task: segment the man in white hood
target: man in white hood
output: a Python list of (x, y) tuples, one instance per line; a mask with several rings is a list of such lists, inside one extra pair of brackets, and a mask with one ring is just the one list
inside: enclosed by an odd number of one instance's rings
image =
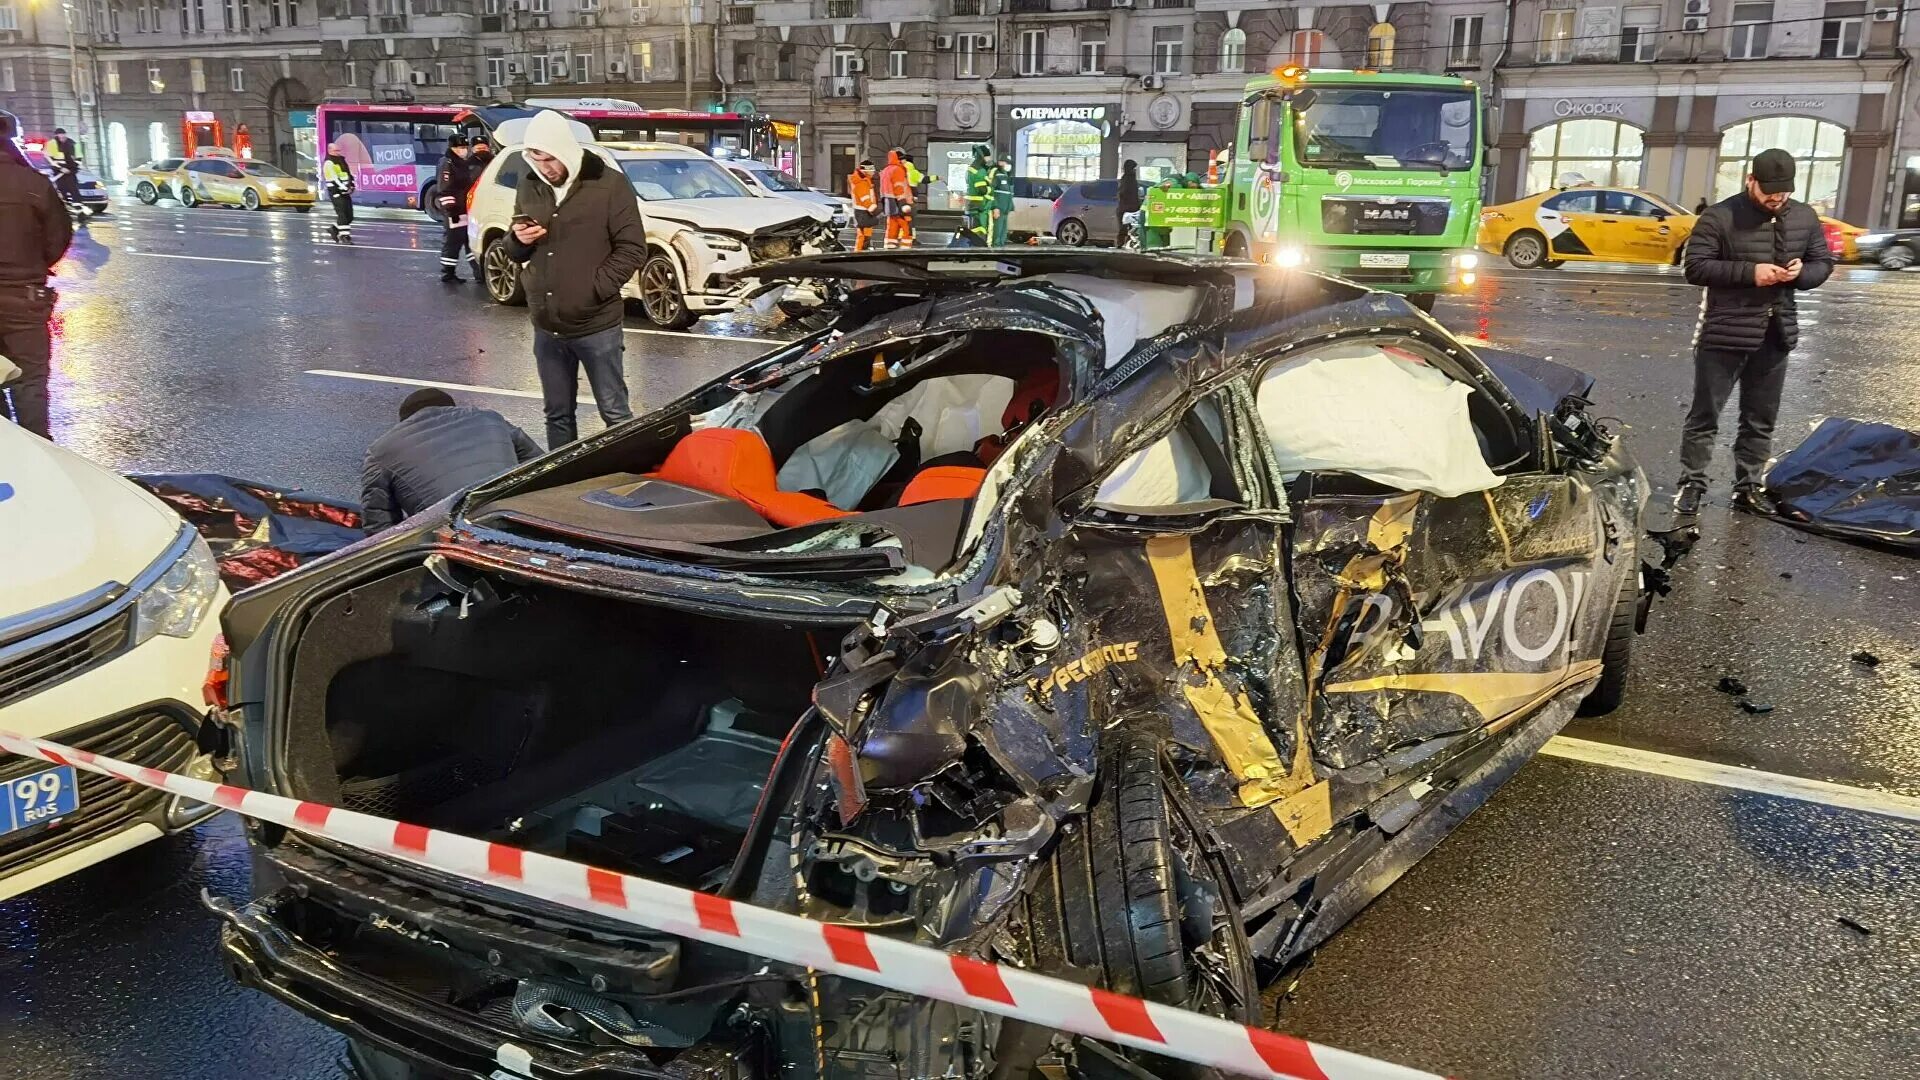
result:
[(579, 372), (584, 369), (601, 417), (608, 427), (631, 418), (623, 366), (623, 288), (646, 260), (645, 232), (635, 193), (623, 173), (580, 144), (567, 117), (557, 111), (543, 110), (527, 124), (524, 155), (531, 166), (518, 182), (509, 255), (525, 265), (523, 277), (535, 333), (535, 357), (543, 392), (548, 448), (555, 449), (577, 439), (575, 415)]

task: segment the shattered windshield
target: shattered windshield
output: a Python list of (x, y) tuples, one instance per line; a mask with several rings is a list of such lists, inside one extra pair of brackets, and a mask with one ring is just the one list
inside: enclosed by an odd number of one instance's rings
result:
[(1298, 92), (1293, 101), (1295, 153), (1301, 164), (1352, 169), (1466, 169), (1473, 164), (1477, 134), (1477, 111), (1474, 93), (1464, 90), (1343, 88), (1315, 88)]

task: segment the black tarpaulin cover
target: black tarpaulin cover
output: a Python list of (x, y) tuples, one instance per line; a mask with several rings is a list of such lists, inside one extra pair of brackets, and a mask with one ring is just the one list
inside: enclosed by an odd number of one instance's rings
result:
[(1834, 416), (1825, 420), (1804, 442), (1774, 463), (1766, 478), (1767, 491), (1783, 506), (1807, 515), (1809, 520), (1788, 522), (1811, 531), (1920, 553), (1920, 434), (1890, 425)]
[(214, 474), (137, 474), (129, 477), (174, 509), (208, 541), (219, 563), (223, 579), (234, 591), (263, 581), (364, 538), (359, 506), (291, 489)]

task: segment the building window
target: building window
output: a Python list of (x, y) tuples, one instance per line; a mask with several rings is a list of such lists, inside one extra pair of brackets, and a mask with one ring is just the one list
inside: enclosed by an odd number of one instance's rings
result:
[(104, 63), (104, 93), (116, 95), (121, 93), (120, 73), (117, 61), (109, 61)]
[(640, 81), (651, 81), (654, 67), (653, 42), (639, 42), (633, 46), (633, 53), (635, 60), (636, 75)]
[(245, 76), (244, 69), (238, 65), (229, 68), (229, 90), (234, 93), (245, 93)]
[(1046, 31), (1042, 29), (1022, 30), (1020, 34), (1018, 61), (1018, 73), (1024, 76), (1035, 76), (1045, 73), (1045, 55)]
[(835, 49), (831, 58), (831, 72), (837, 78), (847, 78), (857, 73), (856, 69), (859, 52), (849, 49)]
[(1793, 197), (1814, 207), (1821, 215), (1834, 216), (1837, 206), (1846, 136), (1845, 130), (1837, 125), (1802, 117), (1767, 117), (1730, 127), (1723, 133), (1716, 176), (1715, 199), (1724, 199), (1742, 190), (1754, 154), (1769, 148), (1785, 149), (1799, 163)]
[(238, 15), (236, 8), (241, 0), (224, 0), (222, 16), (223, 28), (228, 31), (232, 31), (238, 28)]
[(1300, 29), (1292, 32), (1290, 40), (1289, 62), (1302, 67), (1312, 68), (1322, 66), (1322, 55), (1325, 45), (1325, 36), (1322, 31), (1314, 29)]
[(958, 37), (956, 45), (956, 77), (967, 78), (979, 77), (979, 57), (981, 36), (973, 34), (963, 34)]
[(1396, 32), (1394, 27), (1389, 23), (1382, 22), (1374, 25), (1369, 31), (1367, 45), (1366, 67), (1375, 70), (1385, 70), (1393, 68)]
[(1824, 58), (1858, 58), (1863, 51), (1866, 4), (1860, 0), (1854, 2), (1826, 3), (1818, 56)]
[(136, 34), (149, 32), (149, 13), (147, 4), (143, 1), (135, 7)]
[(1539, 60), (1544, 63), (1568, 63), (1573, 57), (1575, 12), (1569, 9), (1543, 11), (1541, 15), (1539, 52)]
[(158, 94), (164, 91), (165, 85), (161, 75), (161, 70), (158, 64), (150, 63), (147, 67), (147, 82), (150, 94)]
[(1452, 19), (1448, 59), (1448, 67), (1477, 66), (1481, 63), (1481, 54), (1484, 24), (1483, 15), (1457, 16)]
[(344, 84), (350, 87), (354, 87), (358, 85), (357, 80), (357, 62), (349, 60), (344, 63)]
[(576, 0), (578, 9), (581, 13), (597, 13), (599, 9), (599, 0)]
[[(14, 65), (12, 59), (0, 60), (0, 90), (11, 92), (16, 90)], [(11, 15), (11, 8), (7, 11)]]
[(779, 81), (792, 81), (796, 79), (796, 65), (797, 47), (791, 43), (780, 45), (776, 55), (776, 66), (775, 79)]
[(1103, 138), (1100, 128), (1090, 123), (1074, 120), (1057, 120), (1027, 125), (1016, 136), (1015, 175), (1071, 182), (1093, 181), (1100, 178)]
[(1178, 75), (1183, 71), (1184, 49), (1184, 28), (1180, 26), (1160, 26), (1152, 29), (1152, 49), (1155, 73), (1162, 75)]
[(1238, 28), (1230, 28), (1222, 35), (1220, 49), (1219, 72), (1224, 73), (1244, 73), (1246, 61), (1246, 32)]
[(751, 83), (756, 81), (755, 45), (748, 43), (736, 43), (734, 49), (734, 77), (736, 82)]
[(1773, 6), (1770, 0), (1763, 2), (1735, 3), (1732, 12), (1732, 23), (1729, 28), (1727, 54), (1730, 59), (1760, 59), (1768, 55), (1770, 25), (1773, 15)]
[(577, 83), (590, 83), (594, 81), (594, 54), (586, 52), (574, 54), (572, 61), (573, 80)]
[(1638, 6), (1624, 8), (1618, 58), (1621, 63), (1650, 62), (1656, 58), (1659, 42), (1659, 32), (1662, 10), (1659, 6)]
[(1107, 44), (1106, 39), (1082, 39), (1079, 44), (1080, 70), (1081, 74), (1103, 74), (1106, 66)]
[(859, 0), (827, 0), (827, 17), (831, 19), (854, 19), (860, 17)]
[(548, 54), (538, 53), (529, 56), (529, 81), (535, 85), (548, 85), (549, 78)]
[(499, 50), (489, 50), (486, 59), (486, 77), (487, 85), (491, 87), (503, 87), (507, 85), (508, 75), (507, 70), (508, 62), (503, 52)]
[(1640, 181), (1643, 146), (1641, 129), (1619, 121), (1596, 119), (1567, 120), (1539, 129), (1531, 136), (1528, 154), (1527, 191), (1538, 192), (1570, 182), (1587, 181), (1602, 185), (1637, 187)]
[(189, 60), (190, 66), (190, 87), (193, 93), (206, 93), (207, 86), (203, 60), (196, 58)]
[(195, 33), (204, 33), (206, 29), (205, 6), (207, 0), (190, 0), (193, 11), (193, 24)]
[(888, 60), (888, 74), (890, 78), (907, 78), (909, 53), (907, 49), (895, 47), (889, 51)]

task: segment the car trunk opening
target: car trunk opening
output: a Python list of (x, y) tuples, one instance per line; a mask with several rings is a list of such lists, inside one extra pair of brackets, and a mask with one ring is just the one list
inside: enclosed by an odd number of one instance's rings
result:
[(690, 887), (710, 888), (723, 880), (751, 820), (781, 742), (802, 715), (838, 635), (686, 613), (501, 578), (475, 578), (460, 570), (464, 595), (421, 566), (366, 583), (320, 603), (294, 650), (285, 742), (288, 779), (300, 797), (566, 857)]

